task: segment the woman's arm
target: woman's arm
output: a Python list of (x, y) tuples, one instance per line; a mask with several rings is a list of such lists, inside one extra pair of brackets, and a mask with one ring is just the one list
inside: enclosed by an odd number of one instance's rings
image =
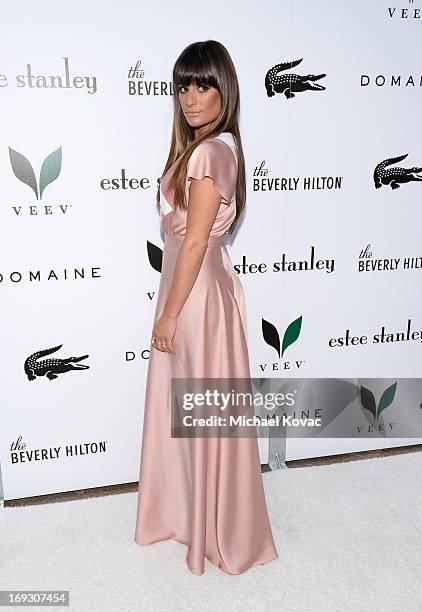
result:
[(208, 242), (208, 238), (219, 208), (222, 196), (215, 187), (213, 180), (206, 175), (203, 179), (191, 179), (189, 190), (189, 199), (187, 213), (187, 221), (185, 237), (179, 252), (171, 288), (162, 313), (153, 330), (153, 335), (157, 340), (157, 348), (169, 352), (174, 352), (172, 341), (176, 328), (177, 318), (194, 285), (202, 264)]
[(183, 306), (191, 291), (200, 270), (208, 242), (208, 238), (219, 208), (221, 196), (215, 188), (212, 179), (207, 176), (200, 180), (192, 179), (189, 190), (189, 201), (187, 215), (186, 235), (180, 250), (171, 287), (163, 312), (167, 316), (171, 318), (177, 318)]

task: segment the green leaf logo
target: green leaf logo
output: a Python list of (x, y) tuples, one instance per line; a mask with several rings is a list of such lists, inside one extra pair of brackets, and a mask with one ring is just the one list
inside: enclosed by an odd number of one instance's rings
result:
[(378, 421), (380, 415), (387, 407), (391, 405), (394, 399), (396, 391), (397, 386), (397, 382), (392, 385), (384, 390), (377, 408), (375, 400), (373, 393), (368, 389), (362, 386), (361, 387), (361, 402), (362, 406), (372, 414), (374, 421)]
[(302, 321), (302, 315), (289, 324), (284, 334), (280, 354), (280, 337), (277, 328), (270, 322), (262, 318), (262, 332), (265, 342), (276, 350), (279, 358), (283, 356), (286, 349), (294, 343), (298, 338), (300, 334)]
[(397, 382), (396, 382), (385, 390), (381, 396), (378, 408), (377, 419), (378, 419), (382, 411), (386, 408), (393, 402), (396, 392)]
[(54, 151), (46, 157), (42, 165), (40, 173), (40, 201), (44, 190), (47, 185), (48, 185), (58, 178), (61, 170), (62, 154), (61, 146), (58, 149)]
[(282, 348), (282, 357), (284, 354), (285, 350), (297, 340), (300, 334), (302, 321), (302, 316), (297, 318), (297, 319), (290, 323), (285, 332), (283, 337)]
[(34, 191), (36, 198), (41, 200), (44, 188), (58, 178), (61, 170), (62, 156), (62, 148), (60, 147), (47, 156), (44, 161), (41, 168), (39, 182), (39, 195), (38, 190), (37, 182), (34, 171), (30, 162), (25, 156), (9, 147), (9, 156), (13, 172), (19, 180), (30, 187)]

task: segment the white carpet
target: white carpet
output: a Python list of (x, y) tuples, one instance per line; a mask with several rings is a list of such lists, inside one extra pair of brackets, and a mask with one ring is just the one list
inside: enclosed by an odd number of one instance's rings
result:
[[(288, 469), (263, 474), (269, 512), (279, 558), (263, 566), (257, 566), (238, 576), (227, 575), (207, 561), (204, 575), (198, 577), (189, 571), (185, 563), (186, 546), (173, 541), (160, 542), (147, 547), (138, 545), (133, 541), (136, 509), (136, 493), (0, 510), (1, 554), (0, 589), (70, 589), (70, 609), (85, 612), (157, 610), (229, 611), (326, 612), (398, 612), (422, 610), (422, 453), (415, 453), (324, 466)], [(16, 610), (35, 610), (27, 607)]]

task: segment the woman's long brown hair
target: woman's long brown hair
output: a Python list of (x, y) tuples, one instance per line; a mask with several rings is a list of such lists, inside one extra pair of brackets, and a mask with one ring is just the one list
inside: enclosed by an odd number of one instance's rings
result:
[[(246, 196), (245, 164), (238, 122), (240, 105), (238, 80), (233, 62), (226, 48), (219, 42), (213, 39), (189, 44), (182, 52), (176, 61), (173, 70), (173, 97), (174, 113), (170, 152), (162, 176), (163, 177), (171, 165), (178, 161), (169, 181), (169, 190), (173, 192), (173, 208), (186, 209), (185, 186), (188, 160), (196, 147), (202, 142), (223, 132), (230, 132), (234, 136), (237, 150), (238, 169), (235, 193), (236, 199), (236, 215), (227, 233), (232, 233), (245, 206)], [(179, 87), (188, 87), (191, 83), (201, 86), (213, 86), (219, 91), (221, 98), (221, 111), (208, 131), (195, 140), (194, 135), (195, 130), (188, 124), (181, 108), (178, 95)], [(157, 203), (159, 203), (160, 193), (158, 187), (157, 194)]]

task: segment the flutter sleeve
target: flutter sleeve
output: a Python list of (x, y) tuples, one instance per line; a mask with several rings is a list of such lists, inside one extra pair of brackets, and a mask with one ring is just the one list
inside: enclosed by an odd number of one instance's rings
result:
[(235, 155), (230, 146), (219, 140), (213, 140), (205, 141), (196, 147), (191, 156), (188, 162), (187, 171), (187, 179), (201, 179), (207, 176), (213, 179), (215, 187), (222, 197), (227, 203), (231, 202), (234, 196), (236, 186), (237, 172), (237, 163)]

